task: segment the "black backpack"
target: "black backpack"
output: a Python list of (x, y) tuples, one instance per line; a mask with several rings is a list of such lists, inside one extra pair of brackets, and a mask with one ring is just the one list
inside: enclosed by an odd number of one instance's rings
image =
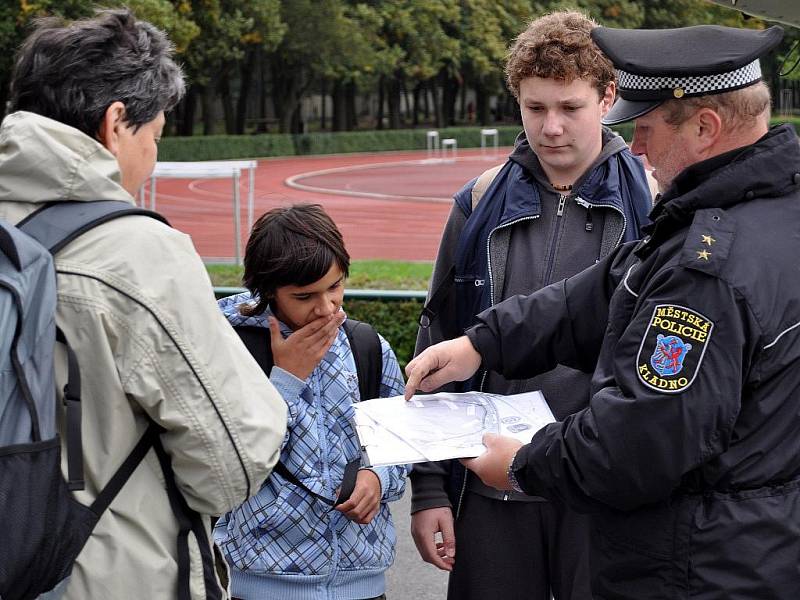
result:
[[(0, 311), (14, 327), (5, 326), (0, 336), (10, 343), (0, 345), (0, 350), (7, 350), (11, 370), (4, 370), (0, 398), (0, 421), (17, 425), (4, 428), (8, 436), (0, 439), (0, 511), (5, 521), (0, 552), (0, 597), (4, 600), (30, 600), (57, 587), (55, 594), (64, 590), (74, 562), (104, 512), (151, 448), (155, 450), (163, 471), (169, 500), (179, 525), (177, 599), (190, 600), (188, 534), (193, 531), (200, 546), (208, 600), (218, 599), (212, 556), (200, 515), (188, 508), (176, 484), (169, 457), (160, 441), (161, 428), (153, 422), (90, 507), (75, 501), (70, 491), (84, 489), (81, 439), (81, 382), (77, 358), (63, 334), (55, 329), (56, 275), (52, 256), (77, 237), (102, 223), (127, 215), (147, 215), (168, 224), (162, 216), (117, 200), (92, 202), (58, 202), (45, 205), (15, 226), (0, 221)], [(54, 426), (56, 406), (52, 356), (57, 341), (67, 347), (68, 379), (64, 392), (68, 482), (61, 474), (60, 441)]]
[[(381, 344), (378, 334), (369, 324), (348, 318), (343, 322), (343, 328), (348, 338), (355, 362), (361, 400), (379, 397), (383, 369)], [(241, 325), (233, 327), (251, 354), (268, 377), (274, 365), (269, 336), (269, 330), (262, 327)], [(346, 465), (339, 496), (333, 501), (311, 490), (305, 485), (280, 461), (272, 470), (294, 485), (299, 487), (328, 505), (335, 506), (347, 500), (353, 492), (360, 464), (360, 460), (354, 460)]]

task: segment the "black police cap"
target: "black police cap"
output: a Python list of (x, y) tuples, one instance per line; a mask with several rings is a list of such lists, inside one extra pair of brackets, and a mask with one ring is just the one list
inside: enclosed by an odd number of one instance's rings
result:
[(649, 112), (668, 99), (716, 94), (743, 88), (761, 81), (759, 58), (774, 48), (783, 38), (783, 30), (777, 26), (762, 30), (741, 29), (710, 25), (703, 25), (676, 29), (646, 30), (631, 30), (597, 27), (591, 33), (593, 40), (611, 60), (617, 71), (618, 100), (603, 120), (604, 124), (611, 125), (634, 119)]

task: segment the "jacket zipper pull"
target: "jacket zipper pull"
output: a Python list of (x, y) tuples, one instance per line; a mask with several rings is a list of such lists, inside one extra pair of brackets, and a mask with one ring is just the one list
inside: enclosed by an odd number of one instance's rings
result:
[(593, 229), (593, 225), (591, 211), (591, 207), (587, 206), (586, 211), (586, 219), (585, 230), (590, 233)]
[(565, 204), (567, 197), (566, 195), (561, 195), (560, 197), (559, 204), (557, 212), (557, 217), (562, 217), (563, 215)]

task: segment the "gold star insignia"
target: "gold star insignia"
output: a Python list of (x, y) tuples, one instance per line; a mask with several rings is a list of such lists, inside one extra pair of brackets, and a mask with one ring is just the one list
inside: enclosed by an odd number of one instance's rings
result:
[(697, 251), (698, 256), (698, 260), (702, 259), (708, 261), (711, 254), (711, 253), (706, 250), (701, 250), (703, 251)]
[(710, 246), (716, 241), (714, 238), (709, 235), (702, 235), (702, 243), (704, 243)]

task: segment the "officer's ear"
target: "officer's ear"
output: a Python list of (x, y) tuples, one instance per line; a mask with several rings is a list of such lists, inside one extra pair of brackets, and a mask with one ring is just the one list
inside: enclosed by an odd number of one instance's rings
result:
[(601, 106), (601, 116), (605, 116), (609, 111), (613, 105), (615, 100), (616, 92), (616, 86), (614, 81), (609, 82), (605, 89), (604, 93), (600, 100)]
[(692, 128), (691, 132), (697, 153), (701, 155), (707, 154), (714, 149), (722, 136), (723, 132), (723, 126), (722, 121), (718, 113), (710, 108), (705, 107), (698, 110), (692, 118)]

